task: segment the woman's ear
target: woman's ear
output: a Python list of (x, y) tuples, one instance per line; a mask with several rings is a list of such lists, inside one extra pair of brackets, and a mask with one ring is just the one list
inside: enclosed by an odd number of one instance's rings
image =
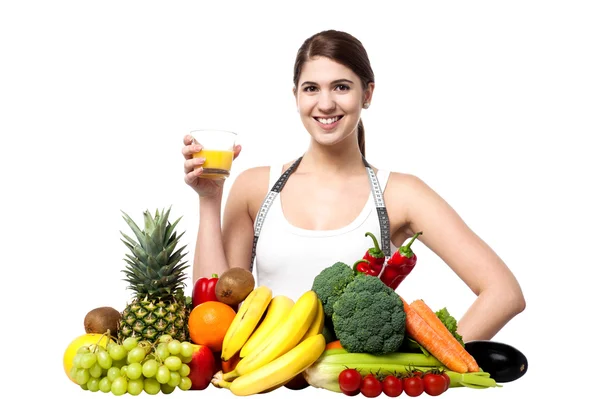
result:
[(297, 112), (299, 112), (299, 109), (297, 95), (297, 88), (294, 86), (292, 89), (295, 101), (296, 102)]
[(375, 85), (372, 81), (371, 83), (369, 83), (367, 88), (365, 91), (364, 95), (364, 99), (363, 104), (371, 104)]

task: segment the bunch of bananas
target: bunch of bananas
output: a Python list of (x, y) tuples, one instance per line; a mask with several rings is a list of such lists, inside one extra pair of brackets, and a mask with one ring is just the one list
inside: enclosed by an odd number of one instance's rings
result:
[(222, 361), (227, 361), (237, 354), (241, 357), (234, 370), (226, 373), (220, 372), (215, 375), (212, 381), (214, 386), (230, 389), (236, 396), (244, 396), (273, 390), (284, 385), (306, 369), (317, 360), (324, 351), (326, 343), (322, 332), (325, 318), (322, 305), (314, 290), (306, 291), (296, 302), (283, 295), (273, 296), (271, 289), (265, 286), (259, 286), (252, 291), (241, 305), (224, 338), (221, 354)]

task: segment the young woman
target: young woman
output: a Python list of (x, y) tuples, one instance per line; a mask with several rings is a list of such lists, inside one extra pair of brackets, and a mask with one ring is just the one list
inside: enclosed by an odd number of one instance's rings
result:
[[(374, 76), (367, 54), (359, 40), (342, 31), (323, 31), (307, 39), (299, 49), (294, 67), (294, 93), (300, 118), (311, 138), (309, 147), (302, 156), (286, 164), (252, 168), (241, 173), (232, 185), (221, 222), (223, 182), (201, 178), (203, 159), (192, 159), (192, 154), (200, 150), (202, 143), (194, 144), (190, 135), (184, 136), (185, 180), (199, 195), (200, 219), (193, 268), (193, 280), (215, 273), (221, 274), (231, 267), (256, 268), (257, 284), (269, 286), (275, 294), (284, 294), (295, 300), (312, 285), (313, 278), (324, 268), (338, 261), (353, 265), (374, 242), (364, 234), (371, 231), (389, 254), (417, 232), (424, 232), (418, 239), (441, 258), (478, 297), (459, 322), (459, 331), (465, 340), (490, 339), (512, 318), (524, 309), (525, 301), (519, 284), (509, 269), (490, 247), (475, 234), (440, 196), (416, 176), (380, 170), (366, 162), (364, 147), (364, 128), (360, 119), (362, 110), (368, 108), (374, 91)], [(236, 158), (242, 149), (238, 146), (233, 153)]]

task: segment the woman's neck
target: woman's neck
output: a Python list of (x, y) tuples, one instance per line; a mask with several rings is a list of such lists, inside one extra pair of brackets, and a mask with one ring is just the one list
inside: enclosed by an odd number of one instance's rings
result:
[(364, 173), (364, 165), (358, 145), (351, 147), (343, 148), (332, 146), (325, 146), (312, 142), (304, 155), (298, 171), (300, 173), (317, 173), (321, 175), (353, 175), (359, 173)]

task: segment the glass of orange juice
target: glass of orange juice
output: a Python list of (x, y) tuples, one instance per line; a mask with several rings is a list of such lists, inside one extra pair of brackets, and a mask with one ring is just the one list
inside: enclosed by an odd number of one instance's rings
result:
[(193, 158), (204, 158), (206, 162), (202, 165), (203, 171), (198, 177), (210, 179), (224, 179), (229, 176), (233, 160), (233, 150), (236, 143), (237, 134), (230, 131), (210, 129), (195, 130), (190, 133), (194, 139), (194, 144), (200, 144), (203, 150), (193, 154)]

